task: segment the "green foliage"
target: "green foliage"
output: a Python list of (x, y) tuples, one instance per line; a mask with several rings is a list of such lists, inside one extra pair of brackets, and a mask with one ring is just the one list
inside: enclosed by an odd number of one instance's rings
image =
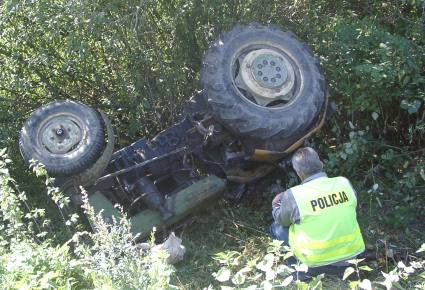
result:
[[(417, 39), (393, 33), (387, 28), (374, 19), (364, 19), (360, 20), (354, 19), (338, 19), (333, 25), (332, 32), (323, 34), (323, 48), (332, 52), (326, 55), (325, 65), (331, 73), (330, 82), (332, 87), (338, 95), (347, 100), (346, 104), (351, 106), (350, 110), (357, 110), (371, 112), (375, 111), (384, 114), (396, 113), (401, 106), (404, 110), (411, 106), (408, 113), (412, 114), (417, 112), (425, 96), (422, 92), (425, 85), (425, 77), (423, 73), (425, 62), (424, 54), (425, 50), (421, 42), (421, 34), (416, 35)], [(390, 106), (398, 102), (399, 105), (391, 110)], [(335, 75), (340, 77), (331, 77)]]
[[(100, 214), (96, 215), (93, 208), (89, 205), (87, 195), (84, 191), (83, 198), (85, 212), (89, 219), (94, 230), (94, 233), (76, 233), (73, 239), (76, 243), (75, 252), (81, 263), (85, 265), (86, 270), (93, 279), (95, 288), (101, 288), (106, 285), (113, 289), (166, 289), (169, 287), (170, 277), (173, 272), (173, 267), (164, 263), (167, 256), (165, 252), (151, 253), (150, 250), (142, 250), (136, 243), (137, 237), (131, 233), (131, 225), (128, 218), (123, 218), (118, 221), (114, 220), (111, 224), (106, 223)], [(124, 211), (121, 215), (125, 216)], [(154, 239), (152, 235), (152, 244)]]
[[(181, 83), (188, 77), (188, 67), (172, 57), (174, 50), (172, 35), (175, 31), (170, 24), (158, 26), (156, 16), (159, 5), (149, 1), (140, 5), (139, 1), (126, 2), (118, 1), (73, 1), (61, 2), (45, 1), (5, 1), (0, 10), (0, 57), (2, 64), (0, 91), (9, 102), (5, 104), (6, 108), (18, 108), (14, 115), (22, 121), (28, 113), (43, 103), (56, 99), (78, 99), (102, 109), (112, 116), (124, 135), (133, 137), (136, 133), (151, 134), (147, 128), (160, 129), (164, 120), (161, 116), (177, 116), (176, 109), (183, 97), (190, 94)], [(170, 67), (172, 60), (177, 62)]]
[[(49, 223), (44, 217), (44, 210), (39, 209), (31, 210), (26, 203), (26, 194), (19, 191), (17, 184), (11, 177), (7, 166), (11, 165), (11, 161), (6, 154), (6, 150), (0, 150), (0, 223), (2, 227), (0, 233), (0, 289), (7, 289), (157, 289), (169, 289), (170, 278), (173, 273), (173, 268), (165, 263), (166, 254), (160, 251), (142, 250), (136, 244), (136, 237), (130, 232), (131, 226), (128, 219), (124, 218), (107, 225), (100, 215), (95, 215), (94, 211), (88, 203), (86, 195), (84, 206), (87, 215), (91, 222), (94, 232), (74, 232), (72, 239), (62, 245), (56, 246), (50, 238), (53, 233), (44, 231)], [(43, 166), (35, 165), (34, 170), (38, 176), (46, 179), (47, 195), (55, 202), (63, 217), (63, 226), (69, 227), (77, 221), (75, 214), (67, 214), (64, 210), (68, 201), (58, 189), (52, 186), (53, 180), (47, 176)], [(35, 224), (37, 227), (25, 226), (26, 223)]]
[(337, 97), (348, 110), (373, 110), (391, 119), (396, 109), (413, 113), (419, 112), (424, 100), (424, 51), (423, 46), (424, 32), (421, 25), (423, 19), (422, 2), (408, 2), (388, 1), (379, 3), (343, 1), (336, 3), (321, 0), (299, 1), (207, 1), (125, 1), (19, 1), (7, 0), (0, 6), (0, 61), (2, 68), (0, 79), (1, 110), (8, 113), (1, 116), (1, 123), (11, 122), (15, 128), (4, 127), (1, 140), (12, 137), (30, 111), (51, 100), (68, 98), (77, 99), (104, 110), (112, 117), (121, 135), (120, 142), (125, 144), (138, 135), (150, 135), (167, 126), (179, 113), (182, 103), (199, 87), (198, 80), (202, 54), (217, 34), (237, 24), (254, 21), (277, 24), (283, 28), (293, 30), (315, 47), (322, 59), (329, 81), (332, 96)]
[(322, 289), (322, 285), (321, 281), (323, 274), (317, 277), (308, 283), (298, 280), (298, 275), (308, 270), (307, 266), (302, 264), (300, 265), (287, 263), (284, 261), (293, 256), (288, 247), (283, 247), (281, 241), (272, 241), (267, 249), (267, 254), (261, 258), (257, 257), (253, 259), (249, 257), (244, 257), (241, 253), (233, 251), (222, 252), (215, 255), (214, 259), (220, 263), (221, 268), (213, 275), (217, 281), (221, 282), (222, 285), (226, 284), (232, 286), (222, 286), (222, 289), (259, 289), (270, 289), (278, 287), (290, 287), (292, 282), (299, 289)]
[(0, 253), (0, 285), (2, 289), (70, 289), (90, 287), (90, 280), (85, 276), (83, 264), (71, 256), (68, 244), (56, 247), (52, 246), (49, 242), (35, 243), (28, 238), (19, 242), (11, 243), (10, 248), (6, 251), (3, 249)]
[[(353, 180), (359, 194), (360, 202), (367, 202), (370, 208), (368, 212), (373, 213), (387, 226), (396, 228), (407, 225), (421, 224), (421, 213), (424, 209), (424, 191), (425, 177), (423, 173), (425, 169), (425, 153), (424, 149), (414, 150), (407, 146), (401, 147), (386, 144), (384, 139), (374, 139), (374, 130), (368, 126), (364, 129), (359, 129), (350, 123), (347, 129), (349, 138), (338, 141), (333, 140), (323, 147), (326, 171), (333, 176), (340, 175), (346, 176)], [(338, 134), (344, 129), (334, 125), (333, 130)]]
[(332, 175), (352, 175), (354, 170), (359, 170), (363, 166), (369, 166), (366, 164), (364, 164), (364, 159), (368, 157), (369, 155), (367, 151), (368, 147), (367, 140), (367, 131), (363, 130), (356, 130), (352, 124), (350, 123), (353, 129), (349, 133), (349, 139), (345, 142), (337, 145), (336, 150), (328, 153), (327, 160), (325, 160), (326, 171)]
[(1, 196), (0, 200), (1, 220), (1, 233), (4, 233), (0, 236), (3, 245), (8, 242), (6, 238), (14, 238), (18, 240), (22, 238), (21, 234), (24, 227), (23, 219), (24, 217), (24, 213), (19, 206), (20, 199), (22, 199), (22, 195), (16, 195), (13, 186), (14, 181), (11, 177), (9, 171), (7, 167), (11, 162), (11, 161), (6, 154), (6, 149), (2, 149), (0, 152), (0, 180)]
[(398, 288), (399, 289), (421, 289), (425, 284), (425, 275), (424, 277), (423, 272), (425, 265), (425, 261), (421, 260), (410, 262), (407, 266), (401, 261), (397, 263), (396, 267), (388, 273), (382, 272), (384, 280), (376, 283), (383, 285), (388, 289)]
[(359, 266), (360, 263), (364, 261), (364, 259), (353, 259), (351, 260), (347, 261), (355, 267), (347, 267), (344, 272), (342, 280), (346, 280), (349, 276), (356, 272), (357, 278), (358, 279), (351, 281), (350, 281), (349, 285), (350, 289), (359, 289), (357, 288), (366, 289), (372, 289), (371, 283), (369, 279), (365, 279), (361, 280), (360, 271), (364, 271), (368, 272), (373, 270), (368, 266), (367, 265)]
[[(339, 18), (321, 34), (322, 43), (318, 45), (319, 53), (323, 55), (323, 63), (328, 74), (330, 85), (331, 93), (347, 115), (351, 115), (351, 121), (363, 127), (368, 126), (373, 127), (375, 135), (385, 138), (391, 142), (405, 143), (403, 139), (410, 134), (410, 144), (423, 144), (423, 136), (421, 126), (424, 117), (421, 109), (425, 101), (425, 77), (424, 73), (425, 65), (425, 49), (423, 41), (425, 35), (423, 31), (394, 31), (375, 18), (355, 19)], [(404, 25), (406, 29), (414, 25)], [(370, 113), (374, 121), (371, 125)]]
[[(222, 289), (271, 289), (275, 288), (302, 289), (328, 289), (329, 286), (324, 274), (319, 275), (315, 277), (307, 282), (303, 282), (299, 275), (309, 269), (306, 265), (289, 264), (286, 260), (293, 255), (287, 247), (282, 247), (280, 241), (274, 241), (269, 244), (266, 255), (262, 257), (244, 257), (240, 252), (230, 251), (217, 253), (214, 258), (220, 263), (221, 267), (218, 271), (212, 274), (218, 282), (219, 280)], [(353, 259), (348, 261), (352, 266), (346, 268), (342, 280), (351, 280), (346, 284), (337, 286), (333, 283), (332, 288), (339, 289), (364, 289), (369, 290), (374, 289), (379, 284), (383, 285), (386, 289), (393, 289), (394, 286), (398, 289), (411, 289), (416, 288), (418, 289), (425, 284), (425, 278), (421, 272), (424, 270), (425, 262), (422, 258), (410, 262), (407, 267), (401, 260), (395, 268), (388, 273), (381, 272), (381, 275), (373, 282), (369, 279), (362, 277), (362, 273), (368, 273), (374, 270), (364, 263), (364, 259)]]

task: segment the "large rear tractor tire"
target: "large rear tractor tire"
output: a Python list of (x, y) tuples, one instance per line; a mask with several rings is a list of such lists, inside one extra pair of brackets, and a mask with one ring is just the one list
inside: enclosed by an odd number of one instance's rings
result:
[(312, 128), (323, 110), (326, 99), (326, 87), (325, 80), (320, 68), (319, 62), (307, 45), (299, 41), (293, 33), (282, 31), (276, 28), (257, 24), (251, 24), (247, 26), (237, 26), (230, 31), (222, 34), (211, 46), (204, 56), (201, 77), (206, 99), (215, 118), (235, 134), (255, 143), (256, 148), (277, 151), (283, 151), (291, 145)]

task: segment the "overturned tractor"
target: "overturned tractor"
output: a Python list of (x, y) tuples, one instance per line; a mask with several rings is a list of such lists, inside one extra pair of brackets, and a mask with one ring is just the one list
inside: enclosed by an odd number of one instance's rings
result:
[(21, 131), (20, 147), (23, 158), (28, 161), (34, 159), (42, 163), (50, 175), (55, 177), (57, 185), (78, 205), (81, 201), (80, 186), (84, 186), (89, 194), (89, 203), (107, 219), (121, 214), (113, 205), (120, 204), (131, 220), (134, 232), (146, 236), (154, 226), (164, 229), (177, 223), (189, 214), (221, 196), (228, 182), (243, 183), (251, 182), (271, 172), (276, 165), (281, 164), (316, 131), (323, 125), (327, 106), (326, 84), (317, 59), (306, 44), (301, 43), (293, 33), (285, 32), (273, 27), (252, 24), (247, 26), (239, 26), (221, 35), (210, 47), (204, 56), (201, 77), (203, 89), (188, 100), (182, 120), (159, 134), (151, 140), (141, 139), (126, 147), (114, 152), (114, 133), (110, 122), (105, 114), (75, 101), (57, 101), (41, 107), (32, 114)]

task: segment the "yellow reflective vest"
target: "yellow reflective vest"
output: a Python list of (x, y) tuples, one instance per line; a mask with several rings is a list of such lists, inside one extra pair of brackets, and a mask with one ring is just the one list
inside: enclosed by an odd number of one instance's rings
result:
[(311, 267), (326, 265), (345, 260), (353, 257), (364, 251), (365, 248), (364, 243), (356, 217), (356, 211), (357, 199), (349, 181), (343, 177), (337, 177), (331, 178), (325, 177), (321, 177), (292, 188), (291, 189), (295, 200), (299, 209), (300, 215), (300, 219), (299, 223), (291, 225), (289, 229), (289, 243), (296, 257), (305, 264)]

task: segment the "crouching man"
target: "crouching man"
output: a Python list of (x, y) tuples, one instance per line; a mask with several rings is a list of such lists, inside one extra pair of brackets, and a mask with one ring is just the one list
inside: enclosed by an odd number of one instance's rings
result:
[(318, 154), (312, 148), (306, 147), (296, 151), (292, 158), (292, 165), (303, 183), (278, 194), (274, 199), (272, 205), (272, 211), (274, 222), (269, 229), (273, 239), (282, 240), (286, 244), (290, 246), (296, 258), (301, 262), (309, 266), (309, 273), (314, 274), (322, 273), (340, 274), (348, 264), (347, 260), (355, 258), (359, 254), (363, 252), (365, 248), (362, 236), (356, 217), (357, 200), (355, 191), (348, 180), (343, 177), (337, 177), (329, 178), (323, 170), (323, 164), (320, 160)]

